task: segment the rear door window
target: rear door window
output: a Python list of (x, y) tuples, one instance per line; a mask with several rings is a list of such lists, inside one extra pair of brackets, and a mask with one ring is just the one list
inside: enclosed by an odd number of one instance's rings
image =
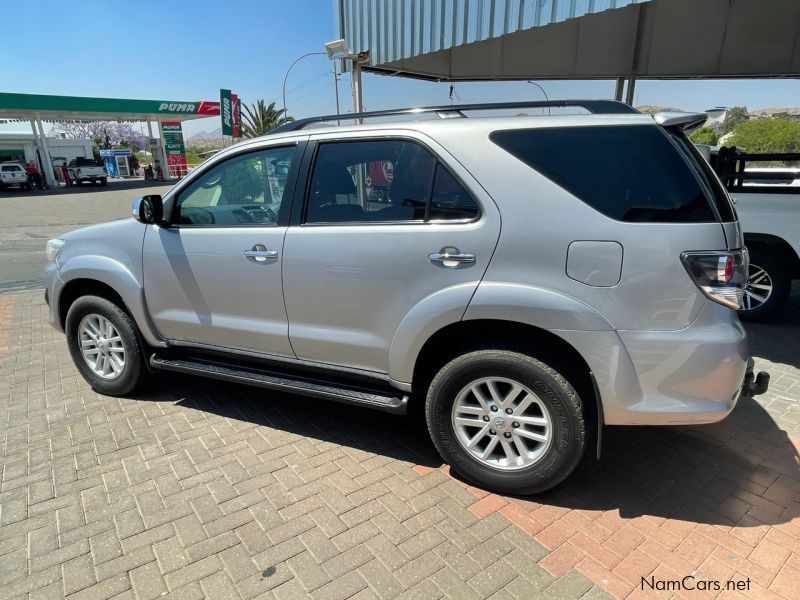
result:
[(657, 125), (635, 126), (590, 126), (498, 131), (491, 134), (492, 141), (596, 210), (611, 218), (626, 222), (712, 222), (716, 220), (705, 191), (693, 169), (663, 131)]
[(365, 223), (389, 223), (470, 220), (479, 216), (478, 207), (472, 197), (437, 158), (424, 147), (410, 140), (380, 140), (328, 142), (320, 143), (313, 168), (306, 207), (305, 224)]

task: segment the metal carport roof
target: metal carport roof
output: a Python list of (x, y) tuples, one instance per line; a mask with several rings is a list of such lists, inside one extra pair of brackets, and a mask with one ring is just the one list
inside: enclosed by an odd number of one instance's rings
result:
[(505, 0), (366, 0), (340, 0), (340, 30), (353, 51), (371, 50), (372, 65), (363, 68), (381, 73), (439, 80), (464, 80), (660, 78), (800, 77), (800, 1), (792, 0)]

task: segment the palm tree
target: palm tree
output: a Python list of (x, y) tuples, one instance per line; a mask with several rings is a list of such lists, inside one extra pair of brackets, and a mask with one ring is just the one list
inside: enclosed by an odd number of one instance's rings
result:
[(284, 116), (284, 109), (275, 110), (275, 102), (271, 102), (268, 107), (263, 99), (260, 99), (250, 107), (242, 103), (243, 112), (242, 133), (242, 137), (247, 138), (252, 138), (261, 136), (266, 134), (273, 129), (288, 122), (294, 121), (294, 118), (290, 116)]

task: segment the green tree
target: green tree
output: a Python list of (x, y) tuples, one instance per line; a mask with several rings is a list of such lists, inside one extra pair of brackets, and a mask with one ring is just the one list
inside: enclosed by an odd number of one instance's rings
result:
[(703, 144), (713, 146), (717, 145), (719, 137), (716, 131), (711, 127), (702, 127), (689, 136), (692, 141), (696, 144)]
[(728, 133), (734, 130), (738, 124), (748, 120), (749, 118), (749, 114), (747, 108), (742, 106), (736, 106), (729, 109), (726, 113), (722, 127), (722, 133)]
[(772, 119), (765, 118), (749, 120), (739, 123), (734, 130), (730, 139), (725, 144), (729, 146), (736, 146), (744, 149), (750, 153), (795, 153), (800, 152), (800, 122), (783, 119)]
[(288, 122), (294, 121), (293, 117), (284, 115), (284, 109), (275, 110), (275, 102), (271, 102), (268, 107), (263, 99), (260, 99), (251, 106), (242, 103), (243, 112), (242, 117), (242, 136), (245, 138), (252, 138), (261, 136), (266, 134), (273, 129)]

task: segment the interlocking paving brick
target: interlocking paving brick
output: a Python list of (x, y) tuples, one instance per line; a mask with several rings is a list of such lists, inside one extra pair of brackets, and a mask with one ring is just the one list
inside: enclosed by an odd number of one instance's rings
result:
[(129, 575), (133, 591), (137, 600), (152, 600), (159, 598), (167, 593), (167, 587), (159, 571), (158, 564), (154, 561), (135, 568), (129, 571)]
[(85, 554), (83, 555), (61, 563), (63, 585), (65, 596), (78, 591), (96, 583), (91, 554)]

